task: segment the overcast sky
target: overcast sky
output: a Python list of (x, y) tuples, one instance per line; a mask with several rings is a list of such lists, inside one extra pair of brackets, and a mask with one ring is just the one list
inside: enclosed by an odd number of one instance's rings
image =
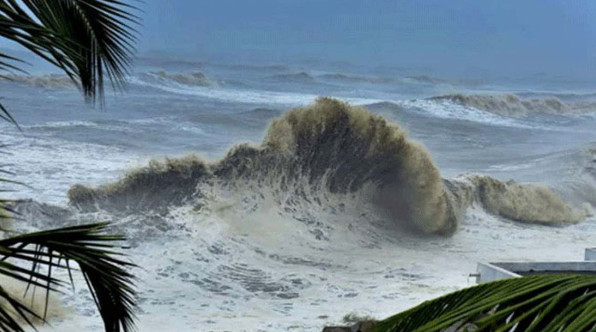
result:
[(243, 59), (256, 57), (274, 61), (297, 58), (319, 58), (365, 63), (443, 67), (496, 70), (509, 73), (522, 72), (542, 72), (580, 74), (596, 74), (596, 1), (590, 0), (328, 0), (145, 0), (145, 25), (140, 49), (179, 52), (200, 57), (221, 57)]
[(159, 51), (204, 60), (222, 59), (238, 62), (255, 61), (290, 62), (300, 59), (318, 59), (348, 61), (359, 64), (400, 65), (440, 68), (463, 72), (480, 72), (484, 70), (508, 74), (546, 73), (596, 77), (596, 1), (591, 0), (327, 0), (143, 0), (143, 27), (139, 47), (140, 52)]

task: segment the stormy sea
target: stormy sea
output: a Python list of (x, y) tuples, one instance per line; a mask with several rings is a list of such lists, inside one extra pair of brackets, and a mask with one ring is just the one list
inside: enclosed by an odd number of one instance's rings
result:
[[(4, 169), (25, 185), (4, 185), (8, 198), (23, 199), (14, 206), (20, 217), (9, 226), (20, 232), (100, 221), (111, 221), (110, 231), (128, 237), (128, 259), (137, 265), (139, 302), (138, 325), (140, 331), (312, 331), (356, 317), (384, 318), (437, 296), (471, 285), (477, 262), (501, 260), (581, 260), (584, 248), (596, 245), (596, 143), (596, 91), (587, 84), (544, 75), (493, 79), (433, 77), (421, 70), (393, 67), (362, 67), (341, 63), (257, 64), (201, 62), (150, 57), (140, 58), (125, 90), (109, 95), (102, 107), (91, 108), (66, 77), (55, 74), (16, 75), (0, 79), (4, 105), (11, 110), (22, 130), (0, 122)], [(90, 295), (83, 286), (55, 298), (48, 324), (39, 331), (99, 331), (103, 329)]]

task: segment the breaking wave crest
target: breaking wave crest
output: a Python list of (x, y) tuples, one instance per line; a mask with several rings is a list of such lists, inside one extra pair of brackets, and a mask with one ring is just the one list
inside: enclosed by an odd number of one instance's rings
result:
[(280, 74), (269, 76), (265, 79), (272, 81), (278, 82), (301, 83), (311, 83), (315, 81), (314, 77), (308, 73), (304, 72), (300, 72), (296, 73), (292, 73)]
[(351, 75), (339, 73), (335, 73), (331, 74), (324, 74), (317, 76), (320, 78), (330, 80), (347, 83), (371, 83), (375, 84), (390, 83), (394, 81), (393, 79), (385, 77), (360, 76), (356, 75)]
[(504, 182), (484, 175), (466, 175), (448, 181), (450, 189), (458, 198), (461, 206), (468, 206), (474, 203), (481, 205), (487, 212), (520, 222), (547, 224), (559, 224), (576, 223), (585, 219), (589, 212), (572, 206), (566, 202), (558, 195), (545, 186), (530, 184), (525, 185), (519, 184), (512, 180)]
[(73, 89), (77, 88), (75, 84), (69, 77), (65, 75), (55, 74), (49, 74), (45, 75), (7, 75), (0, 77), (0, 80), (4, 81), (17, 83), (39, 88), (51, 90)]
[[(190, 72), (167, 72), (162, 70), (143, 73), (137, 75), (139, 79), (148, 83), (161, 84), (175, 84), (194, 87), (198, 86), (203, 87), (212, 86), (216, 84), (204, 74), (198, 71)], [(68, 76), (59, 74), (48, 74), (46, 75), (6, 75), (0, 78), (1, 81), (12, 82), (45, 89), (53, 90), (76, 89), (76, 85)]]
[(329, 81), (341, 83), (359, 83), (384, 84), (394, 82), (394, 80), (390, 78), (384, 77), (366, 76), (352, 75), (340, 73), (322, 74), (314, 76), (306, 72), (299, 72), (297, 73), (293, 73), (279, 74), (267, 77), (268, 80), (281, 82), (300, 83), (313, 83), (318, 80)]
[(162, 70), (154, 72), (142, 73), (138, 75), (142, 80), (146, 80), (150, 83), (173, 83), (190, 86), (212, 86), (214, 83), (206, 75), (201, 72), (196, 71), (192, 72), (184, 72), (178, 73), (172, 72), (168, 72)]
[(339, 206), (357, 205), (383, 216), (385, 226), (404, 227), (427, 233), (450, 234), (455, 230), (466, 208), (475, 202), (479, 203), (489, 212), (520, 221), (546, 223), (577, 222), (586, 217), (548, 189), (537, 186), (524, 186), (480, 176), (472, 176), (444, 181), (424, 146), (408, 140), (404, 130), (365, 110), (330, 98), (320, 98), (313, 106), (290, 110), (282, 117), (271, 122), (263, 142), (260, 146), (240, 145), (235, 147), (220, 161), (208, 163), (194, 156), (151, 163), (146, 167), (133, 171), (116, 183), (90, 188), (79, 185), (73, 186), (69, 192), (69, 198), (72, 205), (83, 211), (108, 210), (118, 212), (139, 212), (149, 209), (166, 211), (173, 206), (189, 205), (200, 211), (223, 194), (240, 196), (236, 203), (244, 206), (247, 212), (261, 209), (267, 196), (277, 206), (278, 214), (291, 214), (294, 219), (304, 221), (303, 214), (335, 204)]
[(215, 180), (234, 187), (239, 183), (253, 183), (261, 189), (263, 184), (275, 190), (277, 194), (308, 200), (315, 199), (307, 196), (306, 192), (326, 192), (337, 195), (358, 193), (370, 203), (383, 208), (397, 220), (426, 232), (439, 232), (453, 229), (457, 223), (449, 213), (449, 203), (444, 192), (442, 180), (438, 170), (423, 147), (408, 140), (404, 131), (362, 108), (352, 107), (337, 100), (321, 98), (311, 107), (292, 109), (280, 119), (273, 121), (261, 146), (240, 145), (234, 148), (219, 162), (207, 164), (194, 157), (151, 164), (147, 167), (133, 172), (117, 183), (93, 189), (75, 185), (69, 192), (70, 201), (80, 208), (126, 209), (179, 204), (194, 200), (202, 193), (194, 191), (200, 184)]
[(555, 97), (535, 98), (531, 99), (521, 98), (515, 94), (485, 95), (474, 95), (452, 94), (441, 96), (433, 97), (429, 100), (438, 101), (449, 101), (458, 104), (462, 106), (471, 107), (500, 115), (514, 117), (521, 117), (534, 114), (582, 114), (596, 111), (596, 103), (584, 102), (570, 103), (566, 103)]

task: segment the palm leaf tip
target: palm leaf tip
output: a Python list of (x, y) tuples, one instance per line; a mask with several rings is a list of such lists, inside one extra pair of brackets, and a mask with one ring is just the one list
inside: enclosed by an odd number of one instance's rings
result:
[[(134, 331), (134, 325), (136, 305), (136, 292), (134, 288), (134, 276), (128, 271), (136, 265), (122, 260), (115, 250), (114, 240), (123, 240), (123, 237), (105, 236), (105, 230), (108, 224), (102, 223), (70, 227), (21, 235), (11, 238), (0, 240), (0, 248), (4, 248), (0, 255), (32, 264), (33, 268), (20, 270), (10, 276), (16, 275), (36, 287), (41, 287), (47, 291), (56, 290), (64, 284), (52, 276), (52, 269), (66, 269), (70, 274), (72, 270), (68, 262), (73, 261), (77, 263), (80, 271), (88, 285), (107, 332)], [(46, 273), (40, 273), (39, 266), (43, 266)], [(5, 274), (1, 267), (0, 274)]]
[[(7, 314), (0, 314), (0, 316), (12, 318), (18, 324), (34, 325), (51, 324), (44, 318), (46, 317), (50, 320), (56, 318), (63, 317), (67, 313), (58, 296), (43, 297), (27, 288), (27, 283), (6, 277), (0, 277), (0, 311), (4, 309)], [(0, 327), (0, 332), (5, 330)], [(14, 307), (18, 307), (18, 310)]]
[(515, 331), (560, 332), (590, 331), (596, 327), (596, 275), (586, 275), (554, 274), (556, 275), (540, 275), (502, 280), (465, 289), (422, 304), (378, 323), (374, 326), (373, 331), (379, 332), (410, 331), (428, 332), (439, 331), (463, 331), (467, 328), (476, 331), (511, 331), (515, 326)]
[(87, 100), (95, 101), (98, 96), (102, 99), (104, 92), (104, 72), (108, 77), (114, 88), (118, 89), (123, 86), (135, 50), (133, 43), (136, 39), (136, 29), (139, 25), (139, 18), (133, 13), (139, 10), (134, 6), (119, 0), (57, 0), (53, 1), (41, 0), (4, 0), (0, 6), (0, 36), (15, 41), (39, 56), (62, 69), (82, 90)]

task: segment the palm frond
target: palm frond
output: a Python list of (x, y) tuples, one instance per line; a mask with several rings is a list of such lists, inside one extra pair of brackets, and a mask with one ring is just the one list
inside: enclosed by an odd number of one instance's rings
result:
[[(13, 200), (12, 200), (0, 198), (0, 221), (13, 219), (15, 215), (17, 215), (16, 211), (14, 211), (11, 207), (11, 205), (17, 201)], [(0, 183), (8, 183), (19, 184), (18, 182), (3, 178), (0, 178)], [(2, 227), (4, 226), (0, 223), (0, 231), (7, 231)], [(3, 192), (8, 191), (1, 189), (0, 191)]]
[[(16, 72), (25, 73), (25, 71), (19, 67), (18, 67), (16, 63), (23, 63), (24, 61), (15, 57), (2, 53), (0, 53), (0, 71), (3, 71), (9, 74), (15, 74)], [(4, 75), (0, 75), (1, 78), (10, 79)]]
[(419, 332), (450, 331), (504, 331), (568, 332), (593, 331), (596, 327), (596, 275), (547, 274), (502, 280), (465, 289), (427, 302), (375, 324), (373, 331), (378, 332), (415, 331)]
[[(3, 221), (14, 219), (14, 217), (19, 214), (10, 207), (18, 201), (15, 200), (0, 198), (0, 230), (5, 232), (8, 230), (4, 229)], [(10, 190), (4, 189), (1, 185), (6, 184), (21, 185), (25, 185), (15, 180), (11, 180), (5, 177), (0, 177), (0, 188), (0, 192), (6, 192)], [(10, 165), (4, 164), (0, 165), (0, 173), (6, 175), (11, 176), (15, 174), (3, 168)], [(0, 155), (3, 151), (1, 149), (7, 145), (0, 145)], [(2, 109), (2, 105), (0, 103), (0, 109)]]
[[(104, 71), (115, 88), (121, 87), (125, 80), (134, 50), (133, 42), (137, 39), (135, 27), (139, 24), (139, 18), (132, 13), (137, 8), (120, 0), (0, 0), (0, 36), (17, 42), (30, 51), (62, 69), (73, 81), (79, 85), (87, 99), (95, 101), (97, 96), (102, 97), (104, 92)], [(2, 68), (13, 68), (7, 62)]]
[[(123, 241), (124, 237), (105, 234), (106, 222), (88, 225), (71, 227), (26, 234), (0, 240), (0, 274), (25, 282), (34, 287), (42, 287), (46, 292), (46, 305), (43, 315), (36, 313), (32, 315), (31, 310), (26, 311), (21, 307), (14, 308), (12, 315), (5, 306), (0, 306), (0, 330), (5, 331), (19, 330), (14, 328), (15, 313), (30, 324), (30, 316), (45, 320), (49, 292), (59, 290), (65, 284), (54, 277), (53, 270), (60, 269), (67, 270), (72, 284), (72, 269), (69, 262), (76, 262), (90, 290), (103, 321), (106, 332), (134, 331), (134, 311), (136, 307), (136, 295), (133, 286), (134, 277), (127, 270), (136, 265), (123, 260), (114, 242)], [(20, 267), (26, 263), (30, 264), (31, 268)], [(8, 260), (21, 262), (18, 264), (10, 263)], [(12, 328), (3, 330), (3, 324)], [(2, 289), (0, 289), (0, 298), (3, 298)]]
[[(8, 122), (14, 125), (20, 130), (21, 130), (20, 126), (18, 124), (12, 116), (4, 106), (0, 103), (0, 119)], [(1, 101), (1, 97), (0, 99)]]
[(0, 331), (7, 332), (25, 332), (17, 319), (17, 317), (23, 320), (32, 327), (34, 320), (44, 320), (41, 316), (32, 310), (19, 299), (8, 293), (4, 288), (0, 287), (0, 299), (4, 301), (7, 304), (0, 307)]

